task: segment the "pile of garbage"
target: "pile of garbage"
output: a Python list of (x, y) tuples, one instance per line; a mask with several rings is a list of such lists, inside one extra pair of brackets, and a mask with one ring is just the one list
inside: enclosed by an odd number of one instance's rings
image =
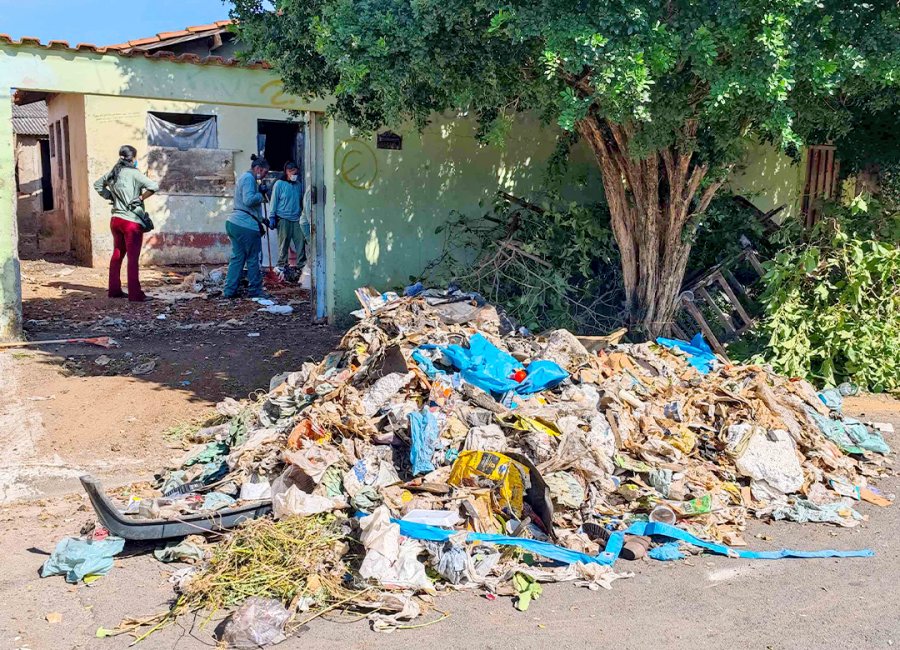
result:
[[(278, 378), (256, 412), (238, 414), (229, 424), (229, 440), (210, 443), (206, 453), (229, 451), (212, 476), (225, 472), (245, 493), (266, 494), (276, 476), (282, 489), (271, 492), (276, 515), (309, 514), (346, 505), (354, 511), (371, 512), (382, 504), (398, 519), (419, 511), (451, 513), (412, 519), (436, 520), (476, 532), (522, 534), (595, 555), (599, 543), (582, 530), (585, 523), (621, 524), (659, 508), (654, 520), (682, 524), (697, 535), (737, 546), (747, 517), (825, 521), (851, 526), (861, 519), (849, 502), (877, 471), (889, 449), (879, 432), (841, 414), (841, 392), (834, 389), (818, 394), (806, 381), (783, 378), (757, 366), (734, 366), (720, 363), (698, 336), (692, 344), (665, 339), (653, 344), (621, 344), (593, 354), (572, 334), (562, 329), (538, 338), (514, 331), (494, 307), (435, 290), (421, 297), (388, 297), (345, 335), (339, 347), (322, 361)], [(209, 465), (199, 480), (210, 480)]]
[[(887, 506), (891, 502), (868, 483), (882, 471), (889, 448), (879, 432), (841, 414), (841, 390), (818, 392), (806, 381), (777, 376), (765, 367), (729, 365), (712, 354), (699, 335), (691, 343), (660, 338), (656, 343), (624, 344), (596, 337), (582, 339), (563, 329), (533, 337), (476, 295), (412, 287), (407, 296), (362, 291), (360, 320), (322, 361), (274, 378), (269, 393), (249, 406), (228, 399), (217, 407), (226, 421), (197, 433), (201, 445), (181, 467), (160, 477), (160, 497), (134, 500), (129, 510), (143, 517), (164, 517), (213, 511), (246, 501), (271, 499), (275, 521), (311, 518), (341, 527), (347, 541), (342, 559), (329, 558), (329, 575), (345, 574), (347, 590), (377, 590), (378, 613), (370, 615), (377, 629), (388, 629), (420, 614), (426, 596), (444, 588), (480, 588), (490, 595), (513, 595), (520, 610), (540, 594), (540, 582), (570, 579), (595, 589), (629, 574), (612, 569), (617, 558), (671, 560), (702, 550), (742, 557), (837, 557), (871, 552), (752, 552), (742, 537), (748, 518), (856, 525), (864, 518), (854, 507), (860, 499)], [(310, 593), (269, 593), (289, 609)], [(200, 564), (183, 577), (181, 589), (210, 569)]]

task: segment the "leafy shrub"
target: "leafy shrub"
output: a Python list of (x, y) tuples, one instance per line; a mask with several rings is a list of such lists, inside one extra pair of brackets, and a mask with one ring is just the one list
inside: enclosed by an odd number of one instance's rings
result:
[(900, 214), (885, 210), (858, 197), (848, 208), (836, 208), (809, 232), (806, 239), (783, 249), (767, 265), (763, 301), (766, 313), (757, 333), (766, 346), (762, 355), (784, 374), (805, 377), (827, 385), (850, 381), (876, 392), (900, 390), (900, 247)]
[(552, 198), (544, 198), (540, 205), (526, 206), (500, 198), (489, 213), (476, 218), (454, 213), (449, 221), (435, 230), (446, 234), (444, 253), (425, 270), (422, 277), (434, 283), (453, 280), (466, 290), (477, 291), (491, 301), (501, 305), (518, 321), (533, 331), (562, 327), (586, 334), (606, 332), (620, 324), (623, 296), (618, 252), (609, 223), (609, 213), (602, 204), (585, 206)]
[[(446, 235), (442, 256), (430, 263), (420, 276), (434, 284), (454, 280), (465, 290), (477, 291), (490, 300), (505, 307), (514, 318), (534, 331), (564, 327), (583, 334), (606, 333), (624, 323), (623, 303), (624, 297), (618, 249), (610, 225), (608, 208), (602, 204), (583, 205), (563, 202), (551, 194), (541, 199), (540, 205), (516, 203), (499, 197), (489, 213), (476, 217), (453, 212), (450, 220), (435, 230)], [(689, 270), (704, 271), (724, 259), (741, 251), (742, 236), (764, 254), (770, 249), (763, 224), (757, 217), (757, 211), (728, 194), (713, 201), (707, 211), (697, 219)], [(518, 252), (499, 243), (504, 240), (513, 243)]]

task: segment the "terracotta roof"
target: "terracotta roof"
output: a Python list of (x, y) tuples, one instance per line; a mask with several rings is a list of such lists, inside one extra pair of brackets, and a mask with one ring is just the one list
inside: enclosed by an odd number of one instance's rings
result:
[(20, 135), (33, 135), (35, 136), (48, 135), (48, 114), (46, 102), (40, 101), (21, 106), (13, 104), (12, 109), (12, 125), (14, 133)]
[(159, 33), (154, 36), (132, 40), (123, 43), (107, 46), (110, 50), (126, 50), (132, 48), (150, 45), (168, 40), (205, 32), (216, 32), (223, 31), (234, 22), (228, 19), (209, 24), (194, 26), (189, 26), (181, 30)]
[[(93, 44), (79, 43), (73, 47), (66, 41), (53, 40), (45, 45), (41, 43), (40, 39), (32, 37), (22, 37), (17, 41), (6, 34), (0, 34), (0, 45), (5, 44), (16, 46), (41, 47), (51, 50), (108, 54), (128, 58), (142, 58), (164, 60), (201, 65), (219, 65), (233, 67), (245, 67), (255, 69), (270, 69), (269, 65), (264, 62), (245, 64), (234, 58), (227, 59), (217, 56), (201, 57), (195, 54), (188, 53), (179, 55), (166, 51), (149, 52), (138, 49), (131, 49), (123, 50), (121, 46), (99, 47)], [(224, 24), (230, 21), (219, 21)]]

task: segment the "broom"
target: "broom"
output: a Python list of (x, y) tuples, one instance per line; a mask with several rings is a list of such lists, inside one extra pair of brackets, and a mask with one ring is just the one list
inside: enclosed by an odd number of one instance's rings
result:
[[(265, 275), (264, 281), (269, 284), (279, 284), (283, 283), (283, 277), (273, 270), (271, 242), (267, 231), (266, 238), (269, 265)], [(268, 202), (267, 198), (264, 196), (262, 204), (264, 220), (268, 226), (269, 221), (267, 208)]]
[(84, 343), (94, 345), (108, 349), (118, 345), (116, 341), (107, 336), (86, 338), (75, 338), (48, 340), (0, 343), (0, 349), (17, 348), (22, 347), (57, 344)]

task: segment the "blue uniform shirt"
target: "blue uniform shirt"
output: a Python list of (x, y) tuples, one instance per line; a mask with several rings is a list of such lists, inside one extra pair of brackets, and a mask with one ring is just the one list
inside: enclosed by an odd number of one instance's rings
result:
[(241, 175), (235, 186), (234, 205), (234, 210), (227, 220), (240, 227), (258, 231), (258, 223), (250, 214), (255, 215), (259, 221), (263, 220), (261, 208), (263, 196), (258, 190), (256, 178), (252, 171), (248, 171)]

